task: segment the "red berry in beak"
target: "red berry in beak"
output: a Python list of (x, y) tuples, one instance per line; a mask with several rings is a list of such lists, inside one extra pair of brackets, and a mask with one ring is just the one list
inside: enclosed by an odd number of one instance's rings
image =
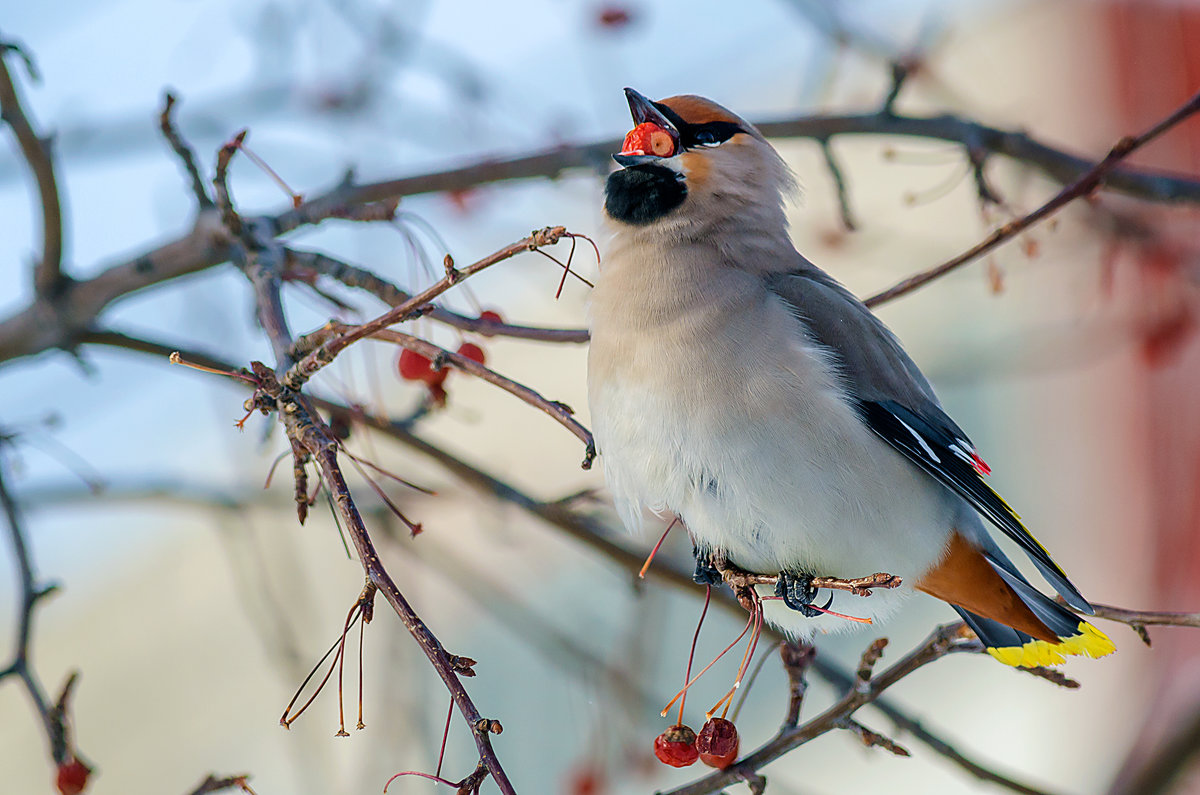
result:
[(696, 735), (692, 729), (684, 725), (676, 725), (669, 728), (654, 740), (654, 753), (661, 762), (672, 767), (685, 767), (694, 764), (700, 756), (696, 748)]
[(739, 737), (735, 725), (730, 721), (723, 718), (711, 718), (706, 722), (696, 740), (696, 746), (699, 757), (706, 765), (720, 769), (728, 768), (737, 759), (739, 748)]
[(651, 122), (645, 122), (638, 125), (626, 135), (621, 154), (626, 155), (653, 155), (659, 157), (668, 157), (674, 154), (675, 144), (670, 134), (658, 125)]

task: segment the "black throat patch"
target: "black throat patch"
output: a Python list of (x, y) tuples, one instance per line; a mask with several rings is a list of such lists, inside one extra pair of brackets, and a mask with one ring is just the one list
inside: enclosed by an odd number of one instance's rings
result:
[(605, 208), (609, 215), (616, 220), (635, 225), (645, 225), (665, 216), (680, 206), (686, 197), (687, 189), (681, 177), (673, 170), (657, 164), (641, 164), (620, 169), (609, 176), (606, 186)]

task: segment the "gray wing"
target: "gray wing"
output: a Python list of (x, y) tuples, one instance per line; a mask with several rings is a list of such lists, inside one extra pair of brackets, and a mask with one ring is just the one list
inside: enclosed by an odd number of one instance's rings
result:
[(798, 256), (800, 266), (794, 271), (769, 274), (766, 278), (768, 289), (782, 299), (805, 324), (815, 341), (832, 351), (836, 356), (847, 386), (861, 401), (897, 401), (916, 411), (940, 416), (951, 430), (962, 432), (944, 413), (928, 381), (888, 328), (848, 290), (819, 268)]
[(929, 383), (887, 327), (850, 292), (818, 268), (800, 257), (796, 271), (766, 275), (766, 288), (784, 301), (804, 324), (813, 341), (831, 351), (856, 410), (873, 432), (928, 474), (959, 495), (1023, 548), (1042, 574), (1073, 607), (1090, 612), (1090, 606), (1043, 547), (1024, 526), (1019, 516), (982, 478), (991, 471), (979, 457), (966, 434), (944, 412)]

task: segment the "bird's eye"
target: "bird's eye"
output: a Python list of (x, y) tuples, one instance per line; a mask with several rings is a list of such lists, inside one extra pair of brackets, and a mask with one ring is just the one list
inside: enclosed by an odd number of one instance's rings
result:
[(742, 131), (739, 125), (729, 122), (712, 122), (692, 128), (688, 145), (698, 147), (711, 147), (716, 146), (728, 140), (735, 134)]

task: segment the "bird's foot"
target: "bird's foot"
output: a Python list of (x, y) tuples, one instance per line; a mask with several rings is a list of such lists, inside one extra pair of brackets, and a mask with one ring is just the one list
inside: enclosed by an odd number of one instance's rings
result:
[(779, 573), (775, 586), (775, 594), (783, 599), (785, 605), (809, 618), (819, 617), (828, 608), (828, 604), (823, 608), (817, 608), (811, 604), (819, 591), (813, 585), (813, 576), (808, 574), (789, 572), (784, 571)]
[(696, 563), (692, 579), (697, 584), (710, 586), (723, 584), (724, 580), (721, 570), (714, 566), (708, 553), (699, 549), (693, 549)]

